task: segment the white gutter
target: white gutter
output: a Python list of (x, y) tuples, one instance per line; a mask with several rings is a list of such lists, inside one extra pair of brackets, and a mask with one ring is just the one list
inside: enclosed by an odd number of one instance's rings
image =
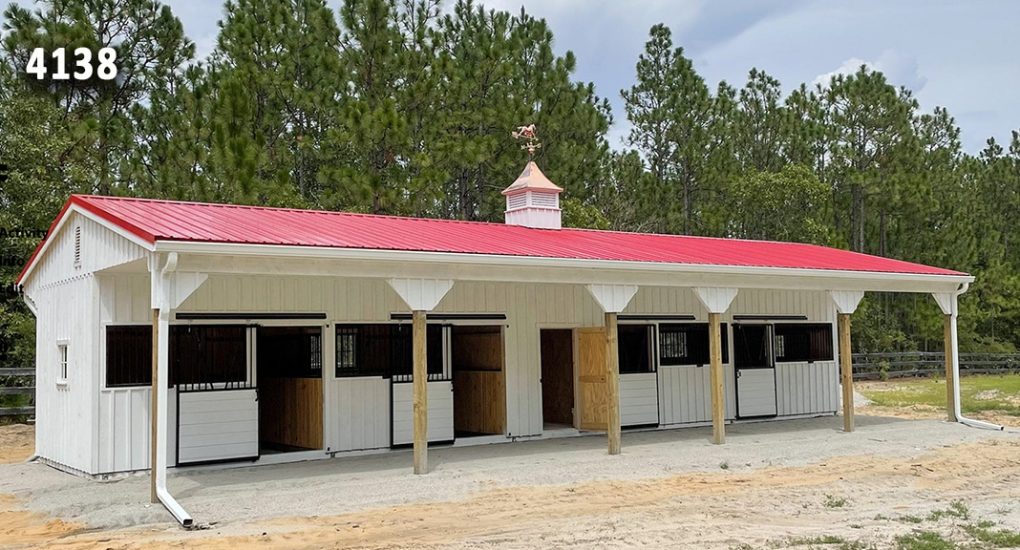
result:
[[(166, 482), (166, 467), (167, 455), (166, 442), (167, 438), (168, 394), (167, 389), (169, 381), (168, 370), (168, 361), (164, 359), (164, 354), (158, 352), (158, 364), (157, 386), (159, 393), (156, 415), (157, 425), (163, 429), (158, 430), (156, 462), (153, 466), (156, 486), (156, 497), (183, 527), (190, 529), (193, 525), (193, 519), (169, 492)], [(166, 264), (159, 273), (160, 283), (159, 287), (161, 304), (159, 316), (158, 338), (159, 348), (168, 349), (169, 344), (168, 340), (169, 336), (168, 326), (164, 319), (169, 317), (170, 299), (172, 289), (169, 284), (169, 274), (176, 270), (179, 255), (173, 253), (168, 255)]]
[(696, 264), (524, 256), (444, 252), (278, 245), (246, 244), (159, 240), (154, 245), (155, 252), (170, 252), (224, 256), (251, 256), (285, 258), (384, 261), (406, 263), (437, 263), (470, 264), (494, 267), (566, 268), (571, 270), (588, 269), (615, 271), (637, 271), (674, 274), (690, 273), (710, 275), (763, 276), (836, 279), (847, 281), (897, 281), (916, 284), (925, 287), (914, 292), (934, 292), (927, 285), (957, 285), (972, 282), (974, 277), (966, 274), (952, 275), (900, 273), (822, 269), (747, 266), (734, 266), (718, 264)]
[(965, 283), (953, 294), (953, 311), (950, 317), (950, 324), (952, 352), (953, 377), (955, 382), (954, 387), (954, 409), (955, 417), (958, 422), (971, 427), (1001, 431), (1005, 428), (1000, 425), (979, 420), (963, 417), (961, 407), (961, 390), (959, 360), (958, 331), (957, 327), (958, 307), (958, 297), (967, 291), (969, 287), (969, 283)]

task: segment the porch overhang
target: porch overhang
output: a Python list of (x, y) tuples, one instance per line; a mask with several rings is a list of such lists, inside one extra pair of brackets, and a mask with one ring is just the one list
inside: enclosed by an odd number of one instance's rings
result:
[(619, 284), (670, 287), (722, 286), (740, 288), (840, 291), (844, 290), (878, 292), (937, 293), (954, 292), (975, 279), (969, 275), (943, 275), (903, 273), (645, 262), (453, 253), (268, 245), (211, 243), (183, 241), (157, 241), (153, 247), (156, 253), (179, 253), (179, 271), (247, 275), (332, 276), (374, 278), (423, 278), (494, 282), (525, 282), (555, 284)]

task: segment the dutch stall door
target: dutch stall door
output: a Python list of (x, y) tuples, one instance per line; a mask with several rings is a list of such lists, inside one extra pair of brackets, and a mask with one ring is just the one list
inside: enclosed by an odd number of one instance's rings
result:
[(606, 430), (608, 421), (608, 404), (609, 396), (607, 382), (606, 347), (606, 333), (603, 327), (577, 329), (578, 347), (578, 376), (580, 407), (579, 428), (586, 430)]
[(776, 374), (775, 363), (772, 348), (772, 325), (757, 324), (743, 325), (738, 324), (733, 326), (737, 396), (737, 417), (748, 418), (773, 416), (777, 415)]

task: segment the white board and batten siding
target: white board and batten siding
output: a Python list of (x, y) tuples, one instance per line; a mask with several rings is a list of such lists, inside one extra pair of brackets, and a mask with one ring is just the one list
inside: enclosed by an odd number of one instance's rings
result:
[[(149, 469), (151, 425), (149, 418), (149, 412), (151, 405), (151, 387), (125, 387), (123, 388), (105, 388), (100, 391), (99, 456), (99, 472), (109, 473)], [(176, 464), (176, 391), (171, 388), (168, 392), (168, 427), (167, 440), (168, 464)]]
[[(660, 424), (667, 425), (710, 422), (712, 418), (710, 368), (706, 366), (683, 365), (685, 366), (660, 366), (658, 374), (659, 379)], [(726, 394), (726, 419), (732, 419), (736, 416), (735, 401), (735, 386), (733, 376), (733, 368), (731, 364), (724, 364), (724, 387)]]
[(182, 392), (179, 396), (178, 464), (258, 457), (259, 453), (258, 406), (256, 390), (252, 389), (235, 390)]
[[(341, 379), (333, 378), (332, 328), (335, 323), (387, 323), (392, 312), (406, 312), (407, 307), (384, 279), (214, 275), (180, 306), (182, 312), (323, 312), (327, 315), (325, 369), (325, 446), (334, 451), (382, 448), (411, 439), (396, 435), (411, 427), (400, 418), (410, 419), (410, 384), (394, 384), (394, 402), (403, 390), (408, 395), (399, 408), (389, 409), (389, 380)], [(507, 407), (506, 434), (510, 437), (540, 435), (543, 431), (539, 327), (601, 326), (605, 316), (583, 285), (457, 282), (437, 307), (437, 312), (506, 314), (504, 324)], [(649, 408), (649, 380), (621, 383), (622, 421), (628, 424), (650, 420), (663, 424), (710, 421), (707, 367), (659, 367), (655, 381), (657, 396), (655, 408)], [(820, 365), (781, 366), (777, 371), (778, 408), (780, 416), (835, 411), (831, 397), (838, 391), (834, 377), (821, 376)], [(829, 297), (823, 292), (803, 292), (742, 289), (722, 321), (732, 325), (732, 314), (794, 314), (807, 316), (811, 322), (833, 322), (835, 317)], [(105, 324), (150, 323), (148, 275), (107, 274), (102, 277), (101, 316)], [(641, 287), (624, 312), (630, 314), (692, 314), (698, 322), (707, 322), (707, 313), (689, 288)], [(446, 410), (429, 425), (446, 433), (429, 433), (432, 440), (452, 439), (452, 398), (448, 381), (430, 385), (430, 410)], [(734, 417), (735, 388), (731, 366), (726, 367), (727, 416)], [(446, 389), (436, 392), (431, 388), (436, 384), (446, 384)], [(824, 399), (806, 396), (812, 392), (826, 395)], [(114, 420), (114, 430), (125, 424)]]
[(784, 416), (835, 413), (839, 407), (839, 380), (838, 363), (834, 361), (819, 361), (812, 363), (778, 363), (776, 371), (776, 387), (778, 414)]
[[(51, 237), (47, 253), (42, 256), (24, 290), (26, 298), (36, 308), (36, 454), (55, 465), (87, 473), (98, 472), (100, 442), (99, 393), (100, 375), (99, 291), (96, 272), (146, 257), (144, 249), (122, 238), (112, 231), (84, 216), (76, 213), (70, 215), (57, 233)], [(60, 345), (67, 345), (68, 363), (66, 380), (60, 380)]]
[[(428, 421), (427, 440), (431, 442), (452, 441), (454, 437), (453, 400), (452, 383), (448, 381), (434, 381), (428, 383)], [(413, 383), (394, 383), (392, 387), (393, 397), (393, 426), (392, 445), (404, 445), (413, 443)]]
[(621, 426), (655, 425), (659, 424), (658, 387), (655, 373), (629, 373), (620, 375), (620, 408)]

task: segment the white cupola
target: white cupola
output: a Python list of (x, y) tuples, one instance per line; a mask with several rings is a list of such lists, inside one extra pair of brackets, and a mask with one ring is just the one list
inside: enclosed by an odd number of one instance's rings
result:
[(502, 192), (506, 199), (505, 224), (510, 225), (517, 225), (536, 228), (561, 229), (561, 211), (559, 203), (559, 195), (563, 190), (548, 179), (534, 161), (529, 161), (525, 168), (516, 181)]

